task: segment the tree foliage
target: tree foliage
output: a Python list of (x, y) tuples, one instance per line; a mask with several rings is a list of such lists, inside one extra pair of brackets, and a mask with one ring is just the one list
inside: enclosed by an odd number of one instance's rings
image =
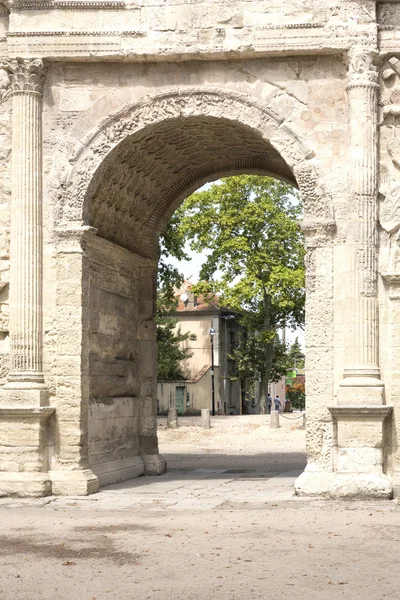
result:
[(255, 379), (260, 377), (262, 384), (262, 413), (266, 408), (268, 381), (287, 369), (287, 364), (279, 366), (278, 359), (282, 353), (277, 334), (279, 329), (287, 326), (298, 327), (304, 323), (304, 251), (303, 238), (298, 221), (301, 214), (301, 206), (296, 191), (287, 184), (267, 177), (249, 176), (239, 176), (224, 179), (204, 191), (197, 192), (187, 199), (175, 215), (180, 222), (179, 235), (189, 240), (192, 250), (200, 252), (209, 251), (200, 273), (201, 281), (196, 287), (195, 292), (205, 294), (220, 294), (222, 303), (242, 314), (241, 320), (248, 332), (246, 342), (234, 351), (237, 364), (237, 377), (246, 374)]
[(298, 338), (297, 336), (290, 348), (288, 355), (289, 363), (289, 369), (303, 369), (305, 365), (305, 356), (303, 352), (299, 342)]
[(293, 408), (302, 409), (305, 407), (305, 383), (304, 378), (296, 378), (290, 386), (288, 384), (286, 387), (286, 395), (287, 399), (291, 402)]
[(175, 212), (162, 235), (160, 236), (159, 245), (158, 278), (157, 284), (158, 290), (158, 296), (160, 300), (158, 304), (166, 309), (170, 304), (174, 302), (174, 290), (180, 287), (184, 279), (182, 273), (175, 267), (170, 264), (169, 259), (173, 257), (179, 260), (188, 260), (188, 257), (184, 250), (185, 238), (182, 230), (180, 226), (180, 214)]
[(175, 289), (179, 288), (183, 281), (183, 276), (178, 269), (169, 263), (169, 258), (172, 256), (180, 260), (187, 259), (184, 249), (184, 239), (179, 227), (179, 217), (175, 214), (171, 219), (165, 231), (160, 237), (157, 290), (157, 309), (155, 318), (157, 329), (157, 378), (160, 380), (185, 379), (181, 364), (183, 360), (189, 358), (192, 354), (187, 348), (183, 347), (183, 342), (194, 337), (189, 333), (182, 334), (180, 330), (176, 328), (177, 319), (170, 316), (177, 307), (177, 301), (175, 297)]
[(182, 369), (181, 362), (186, 359), (193, 355), (187, 348), (182, 347), (182, 342), (192, 338), (192, 334), (188, 333), (182, 334), (180, 330), (176, 330), (176, 319), (163, 314), (156, 317), (157, 329), (157, 377), (159, 380), (186, 379)]

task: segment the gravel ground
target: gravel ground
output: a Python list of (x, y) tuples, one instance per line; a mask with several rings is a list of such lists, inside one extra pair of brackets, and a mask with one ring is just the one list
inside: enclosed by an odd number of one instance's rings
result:
[[(397, 556), (400, 539), (400, 514), (397, 502), (338, 502), (304, 499), (270, 503), (250, 510), (246, 507), (221, 510), (165, 510), (152, 507), (118, 508), (118, 491), (114, 491), (115, 509), (98, 510), (95, 497), (88, 498), (86, 511), (75, 507), (72, 498), (69, 509), (55, 508), (56, 502), (38, 510), (34, 502), (22, 508), (0, 508), (0, 600), (217, 600), (293, 599), (310, 600), (360, 599), (377, 600), (397, 598), (400, 579)], [(215, 460), (235, 461), (244, 456), (248, 466), (260, 460), (268, 468), (268, 461), (277, 459), (278, 469), (285, 468), (285, 462), (304, 460), (304, 431), (289, 422), (276, 432), (262, 425), (265, 417), (232, 417), (227, 421), (219, 417), (211, 431), (199, 431), (190, 420), (177, 431), (167, 431), (160, 426), (160, 448), (164, 454), (174, 457), (177, 465), (189, 462), (188, 477), (192, 465), (207, 464), (211, 471)], [(250, 477), (245, 483), (251, 499), (254, 482)]]
[(269, 415), (223, 416), (212, 417), (212, 428), (206, 431), (200, 427), (200, 417), (180, 417), (178, 429), (166, 429), (166, 418), (158, 418), (158, 428), (160, 452), (166, 457), (170, 469), (186, 467), (212, 467), (219, 468), (224, 467), (253, 468), (263, 466), (276, 470), (276, 464), (291, 470), (304, 469), (306, 463), (305, 452), (305, 431), (302, 425), (303, 421), (301, 414), (294, 413), (280, 416), (280, 429), (269, 429)]
[(202, 451), (209, 453), (222, 452), (228, 455), (242, 455), (244, 447), (248, 455), (255, 455), (275, 451), (285, 453), (296, 452), (305, 452), (305, 431), (302, 425), (303, 421), (300, 413), (285, 413), (280, 416), (280, 429), (273, 429), (269, 428), (269, 415), (218, 416), (212, 417), (212, 428), (206, 431), (200, 427), (200, 417), (179, 417), (179, 429), (166, 429), (166, 418), (158, 418), (158, 431), (160, 448), (177, 453), (193, 454)]

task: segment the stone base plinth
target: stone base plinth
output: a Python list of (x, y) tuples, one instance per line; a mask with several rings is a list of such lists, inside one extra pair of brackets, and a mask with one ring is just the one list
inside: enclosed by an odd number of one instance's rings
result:
[(0, 390), (0, 408), (16, 407), (47, 407), (49, 404), (49, 397), (48, 390), (42, 386), (35, 388), (27, 388), (24, 386), (18, 387), (17, 384), (13, 384), (13, 387), (8, 388), (8, 384), (1, 389)]
[(306, 496), (323, 497), (333, 499), (390, 499), (393, 494), (392, 484), (390, 478), (384, 474), (343, 474), (332, 472), (314, 472), (305, 470), (298, 478), (295, 483), (295, 494), (299, 496)]
[(53, 470), (49, 471), (49, 475), (51, 482), (52, 495), (62, 495), (69, 496), (81, 495), (83, 496), (93, 494), (97, 492), (99, 488), (99, 482), (97, 476), (89, 469), (82, 469), (84, 470), (68, 471), (59, 471)]
[(134, 456), (134, 457), (90, 465), (94, 473), (98, 478), (100, 487), (117, 483), (138, 477), (145, 474), (145, 467), (143, 458), (140, 456)]
[(362, 376), (360, 375), (356, 377), (351, 375), (351, 373), (345, 373), (345, 377), (339, 387), (338, 392), (338, 405), (351, 406), (374, 406), (372, 405), (382, 406), (384, 401), (384, 384), (374, 372), (366, 373)]
[(0, 497), (41, 497), (51, 495), (52, 491), (51, 483), (48, 472), (29, 472), (25, 471), (17, 472), (0, 472)]
[(161, 475), (165, 473), (167, 469), (167, 464), (165, 459), (159, 454), (154, 454), (150, 455), (142, 455), (145, 467), (145, 475)]
[[(48, 473), (48, 419), (55, 411), (54, 407), (44, 406), (5, 406), (0, 404), (0, 469), (0, 496), (45, 496), (51, 494), (51, 483)], [(32, 397), (36, 395), (36, 391), (32, 391)], [(1, 399), (5, 399), (3, 393)]]
[(295, 483), (295, 494), (302, 496), (319, 496), (331, 498), (365, 499), (384, 498), (391, 498), (393, 494), (393, 487), (392, 480), (383, 471), (385, 446), (384, 431), (384, 420), (391, 414), (392, 406), (376, 405), (347, 405), (328, 407), (333, 419), (334, 439), (334, 445), (332, 449), (332, 470), (323, 471), (310, 464)]

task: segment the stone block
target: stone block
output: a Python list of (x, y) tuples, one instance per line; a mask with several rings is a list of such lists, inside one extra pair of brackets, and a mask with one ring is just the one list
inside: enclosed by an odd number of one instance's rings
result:
[(0, 472), (0, 497), (8, 496), (9, 497), (41, 497), (51, 495), (52, 491), (51, 481), (48, 472), (10, 472)]
[(142, 456), (147, 455), (156, 455), (158, 452), (158, 441), (156, 433), (148, 435), (140, 434), (140, 453)]
[(65, 470), (61, 471), (55, 470), (50, 470), (48, 475), (51, 481), (52, 495), (79, 495), (86, 496), (97, 492), (99, 488), (99, 481), (95, 474), (89, 469), (84, 469), (82, 470), (73, 470), (69, 471)]
[(144, 462), (145, 474), (151, 476), (157, 475), (158, 476), (164, 474), (167, 470), (167, 463), (165, 459), (159, 454), (142, 454), (142, 458)]
[(338, 429), (337, 438), (339, 448), (382, 448), (383, 427), (381, 421), (366, 420), (362, 421), (355, 420), (343, 421), (338, 422)]
[(358, 473), (362, 474), (369, 473), (382, 473), (382, 462), (383, 464), (382, 452), (380, 448), (354, 447), (350, 448), (338, 448), (338, 451), (336, 459), (336, 471), (339, 473)]
[(97, 477), (100, 486), (110, 485), (138, 477), (145, 474), (145, 467), (143, 457), (139, 456), (135, 456), (111, 461), (90, 462), (91, 468)]
[(362, 406), (369, 405), (382, 405), (384, 398), (384, 388), (382, 383), (382, 386), (356, 386), (340, 385), (338, 392), (338, 404), (345, 405), (358, 405)]
[(332, 372), (334, 367), (334, 357), (332, 353), (330, 348), (322, 347), (323, 348), (313, 347), (307, 351), (306, 362), (306, 368), (308, 372), (319, 371)]
[[(47, 389), (30, 389), (18, 388), (17, 384), (5, 384), (7, 385), (0, 390), (0, 409), (3, 407), (30, 407), (34, 408), (45, 407), (49, 406), (49, 397)], [(15, 385), (15, 388), (11, 387)]]

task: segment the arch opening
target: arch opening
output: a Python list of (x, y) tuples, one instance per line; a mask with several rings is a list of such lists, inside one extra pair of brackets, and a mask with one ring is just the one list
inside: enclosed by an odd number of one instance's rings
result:
[(88, 406), (89, 422), (87, 442), (88, 464), (103, 485), (142, 474), (160, 474), (166, 467), (158, 452), (155, 313), (158, 237), (173, 213), (183, 200), (203, 184), (227, 176), (241, 174), (272, 176), (299, 187), (303, 197), (306, 217), (315, 216), (309, 227), (315, 228), (329, 219), (329, 204), (319, 185), (312, 155), (278, 117), (256, 102), (237, 94), (196, 91), (185, 93), (170, 93), (129, 106), (110, 118), (83, 142), (70, 162), (72, 166), (63, 190), (58, 223), (69, 234), (71, 225), (80, 227), (82, 223), (91, 227), (85, 236), (83, 262), (84, 276), (89, 292), (83, 317), (84, 343), (83, 348), (88, 364), (88, 384), (84, 389), (82, 401)]
[(243, 124), (223, 118), (207, 117), (182, 117), (163, 121), (125, 138), (106, 158), (90, 187), (88, 199), (90, 207), (88, 218), (90, 225), (97, 229), (99, 236), (143, 256), (151, 256), (155, 238), (162, 230), (171, 215), (184, 198), (204, 183), (225, 176), (242, 173), (268, 175), (281, 179), (296, 186), (296, 181), (289, 166), (268, 140), (264, 139), (260, 133)]

